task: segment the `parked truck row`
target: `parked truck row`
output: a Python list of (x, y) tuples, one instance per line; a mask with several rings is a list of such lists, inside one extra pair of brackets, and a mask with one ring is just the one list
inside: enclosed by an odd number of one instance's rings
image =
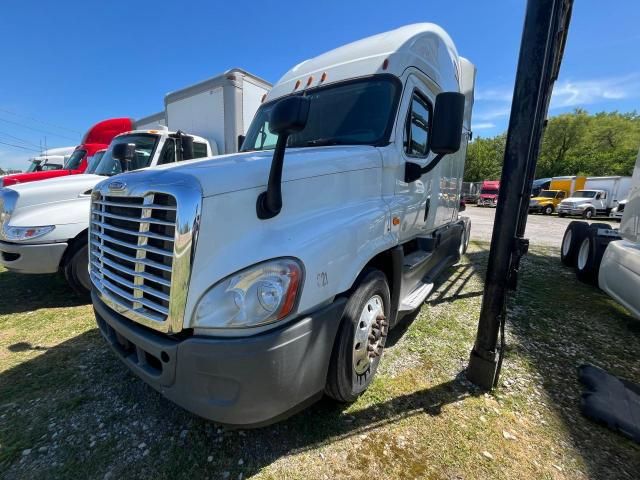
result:
[[(69, 160), (78, 159), (77, 168), (62, 178), (46, 180), (41, 176), (26, 174), (14, 176), (7, 182), (10, 186), (2, 190), (0, 205), (3, 211), (0, 232), (0, 264), (12, 271), (28, 274), (43, 274), (61, 271), (70, 285), (77, 293), (86, 295), (91, 288), (88, 272), (87, 234), (89, 225), (90, 194), (94, 186), (107, 177), (111, 177), (119, 173), (237, 151), (238, 138), (242, 136), (270, 85), (266, 82), (244, 71), (235, 69), (201, 83), (166, 95), (166, 113), (143, 119), (142, 126), (155, 129), (141, 129), (132, 121), (110, 120), (98, 123), (85, 135), (83, 143), (74, 149)], [(103, 142), (109, 139), (108, 148), (96, 150)], [(110, 139), (105, 129), (114, 134)]]

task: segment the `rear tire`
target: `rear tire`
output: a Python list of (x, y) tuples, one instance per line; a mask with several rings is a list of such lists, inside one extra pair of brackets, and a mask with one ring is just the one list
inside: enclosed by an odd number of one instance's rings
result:
[(579, 248), (589, 229), (589, 225), (583, 221), (572, 221), (567, 227), (564, 234), (561, 246), (561, 260), (564, 265), (571, 267), (575, 267)]
[(76, 240), (69, 248), (72, 249), (66, 257), (65, 262), (62, 268), (65, 277), (68, 283), (77, 295), (84, 297), (88, 297), (91, 289), (91, 283), (88, 270), (88, 240), (86, 235)]
[(361, 280), (347, 302), (334, 345), (327, 378), (325, 393), (337, 401), (347, 403), (355, 401), (369, 386), (377, 370), (387, 337), (390, 311), (390, 292), (385, 275), (377, 269), (369, 269), (364, 272)]
[(600, 265), (605, 250), (610, 240), (608, 237), (599, 237), (597, 233), (598, 228), (589, 228), (586, 235), (582, 241), (579, 247), (576, 265), (576, 277), (583, 282), (597, 285)]

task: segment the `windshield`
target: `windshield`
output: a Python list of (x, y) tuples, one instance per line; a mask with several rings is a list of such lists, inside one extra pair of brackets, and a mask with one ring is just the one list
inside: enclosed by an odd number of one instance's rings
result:
[[(135, 170), (149, 166), (153, 157), (154, 152), (158, 142), (158, 136), (151, 134), (135, 134), (131, 135), (120, 136), (114, 139), (98, 164), (93, 173), (97, 175), (112, 176), (126, 171)], [(114, 145), (123, 143), (127, 144), (131, 143), (135, 144), (135, 157), (124, 169), (120, 162), (114, 159), (111, 155)]]
[(595, 191), (576, 191), (572, 196), (572, 197), (579, 198), (593, 198), (597, 195)]
[(553, 191), (544, 190), (539, 193), (538, 197), (547, 198), (555, 198), (559, 192)]
[[(289, 136), (287, 147), (301, 147), (331, 145), (381, 145), (388, 141), (400, 89), (398, 83), (393, 77), (385, 75), (323, 87), (312, 89), (304, 93), (311, 100), (307, 124), (303, 130)], [(269, 131), (269, 121), (271, 112), (276, 103), (275, 101), (260, 107), (249, 129), (241, 151), (264, 150), (275, 148), (277, 136)]]
[(85, 173), (90, 174), (94, 174), (95, 170), (99, 164), (101, 159), (106, 151), (97, 151), (89, 160), (87, 169)]
[(86, 150), (75, 150), (69, 158), (65, 164), (64, 168), (68, 170), (77, 170), (79, 167), (86, 153)]
[(480, 193), (482, 194), (491, 195), (497, 195), (498, 193), (498, 189), (493, 189), (483, 188)]
[(27, 170), (26, 169), (26, 173), (29, 173), (34, 172), (39, 170), (39, 168), (41, 161), (39, 160), (33, 160), (32, 159), (31, 164)]

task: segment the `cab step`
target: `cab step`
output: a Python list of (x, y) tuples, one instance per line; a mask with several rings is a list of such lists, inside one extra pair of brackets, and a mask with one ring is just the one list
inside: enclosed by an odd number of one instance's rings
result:
[(399, 310), (401, 312), (406, 312), (415, 310), (420, 307), (429, 294), (434, 288), (434, 284), (421, 281), (415, 289), (404, 298), (401, 302)]

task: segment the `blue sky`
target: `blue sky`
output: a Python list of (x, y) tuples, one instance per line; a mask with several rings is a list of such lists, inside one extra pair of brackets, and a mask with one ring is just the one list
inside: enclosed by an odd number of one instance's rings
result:
[[(73, 0), (54, 2), (24, 0), (3, 3), (0, 43), (3, 47), (0, 91), (0, 167), (26, 168), (26, 159), (36, 153), (17, 146), (35, 149), (44, 141), (50, 147), (77, 144), (83, 132), (94, 122), (113, 116), (140, 117), (162, 110), (164, 94), (238, 66), (273, 82), (296, 63), (342, 44), (409, 23), (428, 21), (438, 23), (450, 33), (460, 53), (478, 66), (473, 127), (476, 136), (491, 136), (506, 130), (525, 5), (525, 0), (392, 1), (326, 1), (310, 4), (296, 1), (224, 2), (113, 1), (97, 3)], [(640, 0), (576, 0), (565, 56), (549, 114), (553, 115), (579, 107), (592, 111), (640, 110), (640, 34), (636, 23), (640, 17)]]

